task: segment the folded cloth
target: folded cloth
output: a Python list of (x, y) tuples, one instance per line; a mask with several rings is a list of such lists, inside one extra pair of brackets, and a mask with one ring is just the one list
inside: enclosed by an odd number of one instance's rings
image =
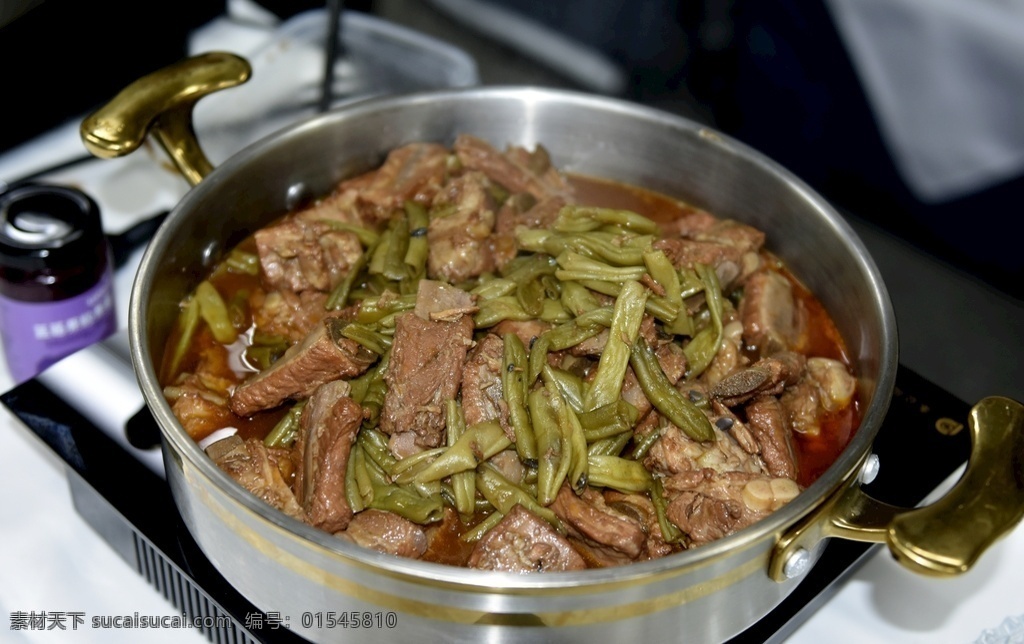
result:
[(982, 0), (968, 3), (957, 0), (829, 0), (825, 1), (854, 64), (886, 144), (903, 179), (921, 202), (936, 204), (970, 194), (1024, 173), (1024, 121), (1019, 114), (1019, 97), (1024, 96), (1024, 4), (1019, 0)]

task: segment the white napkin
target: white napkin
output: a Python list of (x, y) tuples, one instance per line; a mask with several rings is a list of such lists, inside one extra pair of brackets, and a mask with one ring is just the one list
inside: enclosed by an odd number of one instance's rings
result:
[(884, 139), (904, 180), (921, 201), (934, 203), (954, 199), (1019, 175), (1024, 171), (1024, 121), (1019, 104), (1024, 94), (1024, 2), (1017, 0), (827, 0), (828, 5), (861, 80)]

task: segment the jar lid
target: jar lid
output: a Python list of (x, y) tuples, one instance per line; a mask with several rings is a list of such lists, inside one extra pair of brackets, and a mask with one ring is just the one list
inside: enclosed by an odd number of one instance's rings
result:
[(104, 237), (99, 209), (94, 200), (79, 190), (70, 187), (38, 184), (20, 186), (0, 195), (0, 267), (29, 272), (50, 270), (81, 265), (89, 261), (104, 261), (98, 250), (102, 248)]

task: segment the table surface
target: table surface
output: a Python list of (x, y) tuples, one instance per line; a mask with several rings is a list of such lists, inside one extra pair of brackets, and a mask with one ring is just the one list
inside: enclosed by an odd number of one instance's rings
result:
[[(117, 629), (92, 627), (93, 617), (176, 614), (174, 608), (108, 547), (72, 508), (62, 463), (4, 408), (0, 412), (0, 507), (5, 515), (0, 530), (0, 640), (18, 642), (205, 642), (201, 634), (193, 629)], [(1020, 592), (1019, 571), (1024, 569), (1024, 530), (1017, 530), (994, 546), (971, 572), (950, 580), (922, 578), (902, 569), (881, 549), (832, 598), (787, 640), (794, 643), (841, 642), (1009, 642), (1024, 638), (1024, 593)], [(108, 232), (120, 232), (143, 216), (170, 207), (188, 190), (183, 180), (168, 172), (162, 162), (145, 153), (113, 161), (91, 161), (55, 174), (47, 179), (85, 188), (99, 202)], [(0, 157), (0, 179), (11, 180), (62, 160), (83, 154), (75, 121)], [(206, 37), (244, 54), (268, 35), (258, 29), (217, 24)], [(115, 277), (120, 326), (126, 325), (128, 296), (140, 252)], [(14, 629), (14, 616), (28, 613), (46, 614), (45, 628)], [(0, 366), (0, 392), (15, 385), (4, 367)], [(75, 613), (85, 619), (73, 632)]]

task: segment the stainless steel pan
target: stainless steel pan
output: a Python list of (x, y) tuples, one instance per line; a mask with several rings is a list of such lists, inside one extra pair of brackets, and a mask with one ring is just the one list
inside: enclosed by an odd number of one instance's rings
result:
[[(183, 519), (206, 555), (232, 585), (264, 612), (279, 613), (289, 626), (311, 640), (326, 641), (345, 636), (337, 621), (358, 611), (365, 640), (530, 641), (540, 638), (590, 642), (635, 640), (708, 642), (728, 639), (761, 618), (791, 592), (830, 536), (884, 543), (905, 566), (925, 574), (946, 575), (965, 571), (992, 542), (1014, 527), (1024, 512), (1024, 408), (1014, 401), (990, 397), (976, 405), (969, 421), (975, 444), (966, 475), (944, 498), (926, 509), (906, 510), (881, 504), (860, 491), (858, 480), (891, 399), (898, 356), (894, 315), (878, 270), (854, 232), (827, 202), (781, 166), (735, 140), (683, 118), (619, 100), (548, 89), (491, 87), (380, 98), (354, 103), (295, 125), (250, 146), (213, 170), (194, 139), (189, 118), (193, 103), (206, 93), (244, 81), (249, 67), (234, 55), (212, 54), (188, 60), (138, 81), (82, 124), (87, 147), (103, 157), (131, 152), (152, 132), (195, 187), (183, 198), (150, 243), (134, 286), (130, 311), (130, 335), (139, 384), (163, 432), (168, 479)], [(373, 168), (391, 148), (413, 141), (451, 142), (458, 133), (476, 134), (498, 146), (543, 143), (561, 169), (645, 186), (768, 231), (768, 244), (817, 295), (836, 321), (854, 359), (863, 403), (863, 423), (846, 450), (818, 481), (771, 517), (710, 545), (657, 560), (617, 568), (525, 576), (472, 570), (392, 557), (357, 547), (292, 519), (257, 500), (218, 469), (179, 425), (162, 395), (156, 367), (182, 300), (229, 247), (307, 197), (327, 193), (339, 179)], [(914, 467), (913, 463), (887, 463), (887, 467)]]

